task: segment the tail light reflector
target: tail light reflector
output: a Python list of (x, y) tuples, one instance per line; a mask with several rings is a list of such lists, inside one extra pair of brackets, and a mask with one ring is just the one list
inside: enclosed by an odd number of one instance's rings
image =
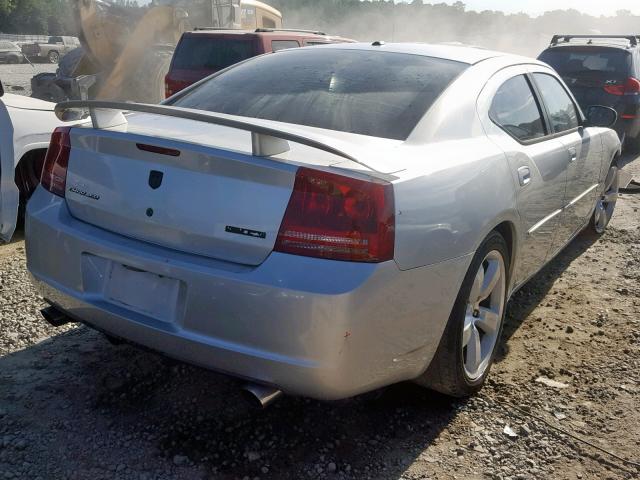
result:
[(381, 181), (365, 181), (331, 173), (301, 167), (297, 172), (293, 191), (280, 228), (275, 247), (275, 251), (297, 255), (339, 260), (376, 263), (392, 259), (394, 255), (395, 229), (395, 214), (393, 188), (390, 183)]
[(640, 80), (630, 77), (624, 84), (612, 85), (608, 85), (603, 88), (607, 93), (618, 96), (631, 95), (636, 95), (640, 94)]
[(165, 77), (165, 98), (168, 98), (174, 94), (175, 92), (171, 84), (171, 80), (168, 74)]
[(52, 135), (49, 147), (46, 154), (40, 182), (45, 189), (59, 196), (64, 197), (66, 184), (67, 171), (71, 148), (70, 135), (71, 127), (59, 127), (54, 130)]

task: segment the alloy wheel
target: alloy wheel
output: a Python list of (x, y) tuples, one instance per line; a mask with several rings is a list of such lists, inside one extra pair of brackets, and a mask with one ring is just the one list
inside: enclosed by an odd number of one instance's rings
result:
[(604, 232), (610, 221), (614, 212), (619, 193), (618, 168), (614, 165), (612, 165), (607, 175), (605, 182), (605, 187), (603, 195), (598, 200), (594, 215), (594, 227), (597, 233), (600, 234)]
[(489, 367), (500, 332), (505, 305), (506, 275), (505, 263), (502, 254), (496, 250), (492, 250), (487, 254), (482, 262), (474, 279), (466, 309), (462, 339), (462, 351), (465, 373), (468, 379), (472, 381), (476, 380), (483, 376)]

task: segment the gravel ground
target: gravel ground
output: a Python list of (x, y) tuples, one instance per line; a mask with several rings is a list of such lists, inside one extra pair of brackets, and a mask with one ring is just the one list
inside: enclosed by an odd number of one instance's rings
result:
[[(556, 431), (555, 426), (628, 459), (639, 462), (640, 388), (640, 284), (640, 196), (622, 196), (612, 226), (602, 238), (583, 233), (513, 299), (509, 307), (504, 345), (487, 387), (475, 398), (457, 402), (406, 383), (347, 401), (327, 403), (286, 396), (265, 411), (256, 411), (243, 401), (237, 380), (179, 363), (128, 345), (113, 346), (98, 333), (77, 325), (52, 330), (39, 318), (42, 303), (30, 286), (25, 268), (24, 245), (20, 239), (0, 248), (0, 475), (5, 478), (62, 479), (277, 479), (324, 478), (419, 479), (638, 478), (640, 470)], [(627, 167), (640, 175), (640, 158)]]
[(38, 73), (48, 72), (55, 73), (57, 69), (57, 65), (53, 64), (43, 64), (35, 63), (32, 65), (28, 64), (0, 64), (0, 77), (6, 92), (24, 95), (31, 95), (31, 78)]
[[(609, 231), (601, 238), (584, 233), (514, 297), (508, 311), (502, 349), (486, 388), (471, 400), (455, 401), (406, 383), (350, 400), (327, 403), (286, 396), (264, 411), (256, 411), (243, 401), (237, 380), (176, 362), (129, 345), (112, 346), (101, 334), (74, 324), (54, 330), (38, 314), (43, 304), (30, 285), (25, 267), (24, 244), (20, 236), (9, 245), (0, 246), (0, 479), (219, 479), (223, 480), (348, 478), (353, 479), (624, 479), (639, 478), (640, 470), (556, 430), (560, 429), (629, 460), (640, 462), (640, 239), (640, 196), (623, 195)], [(8, 69), (25, 69), (24, 81), (10, 83), (28, 85), (32, 66), (0, 66), (0, 79)], [(640, 158), (625, 167), (640, 179)]]

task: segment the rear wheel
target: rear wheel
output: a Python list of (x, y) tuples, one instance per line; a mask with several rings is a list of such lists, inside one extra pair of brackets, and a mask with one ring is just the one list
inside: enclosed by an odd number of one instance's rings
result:
[(59, 62), (60, 56), (58, 52), (56, 51), (50, 51), (48, 55), (48, 59), (49, 63), (56, 64)]
[(165, 77), (169, 71), (173, 51), (166, 49), (154, 49), (147, 54), (140, 62), (137, 69), (130, 77), (131, 79), (126, 92), (129, 96), (128, 100), (144, 103), (156, 104), (165, 99)]
[(631, 153), (640, 153), (640, 136), (636, 137), (633, 137), (625, 136), (623, 143), (625, 151), (627, 151)]
[(498, 232), (492, 232), (483, 243), (476, 253), (462, 285), (433, 361), (423, 376), (418, 379), (419, 383), (445, 394), (457, 397), (469, 396), (480, 390), (490, 370), (501, 334), (507, 298), (509, 263), (508, 247), (503, 237)]
[(594, 231), (598, 234), (603, 234), (611, 220), (614, 212), (619, 193), (619, 171), (616, 160), (611, 165), (605, 180), (605, 187), (603, 193), (597, 201), (591, 224)]
[(20, 63), (20, 59), (16, 56), (9, 56), (7, 59), (7, 63), (10, 64), (16, 64)]
[(40, 149), (29, 152), (21, 159), (16, 168), (14, 181), (20, 193), (18, 215), (20, 220), (24, 219), (27, 202), (37, 187), (39, 183), (44, 163), (44, 159), (46, 154), (46, 149)]

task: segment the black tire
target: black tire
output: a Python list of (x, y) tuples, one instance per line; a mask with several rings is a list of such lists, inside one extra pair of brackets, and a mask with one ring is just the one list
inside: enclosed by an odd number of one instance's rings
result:
[(604, 234), (610, 222), (615, 210), (616, 200), (610, 201), (606, 201), (614, 191), (617, 198), (620, 190), (619, 185), (619, 177), (618, 156), (612, 162), (605, 178), (605, 186), (603, 194), (598, 197), (594, 211), (590, 223), (591, 230), (598, 235)]
[(637, 154), (640, 153), (640, 136), (634, 138), (632, 137), (626, 136), (624, 142), (623, 147), (625, 152)]
[(50, 51), (47, 56), (49, 63), (56, 64), (59, 62), (60, 58), (60, 56), (58, 52), (56, 51)]
[(18, 64), (20, 63), (20, 59), (16, 56), (9, 56), (7, 59), (7, 63), (10, 64)]
[[(510, 261), (507, 244), (502, 235), (495, 231), (486, 238), (477, 251), (466, 274), (434, 358), (424, 374), (416, 380), (417, 383), (452, 397), (465, 397), (477, 393), (482, 387), (487, 377), (499, 346), (504, 322), (509, 281), (508, 277)], [(491, 251), (498, 251), (504, 260), (506, 289), (504, 287), (504, 306), (497, 335), (497, 339), (490, 356), (489, 365), (481, 376), (474, 380), (470, 380), (465, 372), (463, 353), (463, 330), (468, 301), (474, 281), (483, 260)]]
[(39, 184), (40, 179), (44, 163), (44, 159), (46, 152), (45, 148), (44, 149), (34, 150), (28, 153), (21, 159), (16, 168), (14, 176), (14, 180), (19, 192), (19, 201), (18, 218), (21, 223), (24, 220), (27, 202), (30, 198)]
[(65, 91), (56, 83), (57, 79), (56, 74), (50, 73), (41, 73), (32, 77), (31, 83), (32, 97), (55, 103), (58, 103), (64, 101), (69, 100), (69, 97)]
[(173, 51), (169, 49), (155, 49), (146, 55), (139, 64), (137, 69), (130, 77), (127, 90), (121, 94), (128, 96), (127, 100), (143, 103), (156, 104), (165, 99), (165, 77), (169, 71)]

